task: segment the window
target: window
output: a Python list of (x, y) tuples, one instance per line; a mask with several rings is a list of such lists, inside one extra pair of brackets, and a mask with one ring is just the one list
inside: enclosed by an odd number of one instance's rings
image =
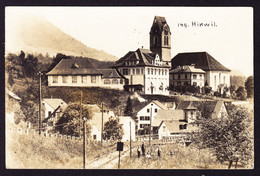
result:
[(63, 83), (68, 83), (68, 76), (62, 76)]
[(162, 75), (164, 75), (164, 70), (162, 68)]
[(157, 108), (155, 108), (155, 113), (157, 113)]
[(143, 68), (141, 68), (141, 74), (143, 74)]
[(148, 68), (148, 76), (150, 73), (150, 68)]
[(193, 86), (197, 86), (197, 82), (193, 82)]
[(149, 116), (145, 116), (145, 120), (150, 120), (150, 117)]
[(72, 76), (72, 83), (77, 83), (77, 76)]
[(156, 76), (157, 69), (154, 69), (155, 73)]
[(123, 79), (120, 79), (120, 84), (123, 84)]
[(202, 75), (200, 73), (200, 79), (202, 79)]
[(48, 111), (48, 117), (50, 117), (52, 113), (51, 111)]
[(178, 75), (178, 79), (180, 79), (180, 75)]
[(153, 75), (153, 68), (151, 68), (151, 75)]
[(167, 131), (166, 130), (166, 126), (163, 126), (163, 132)]
[(58, 76), (53, 76), (53, 83), (58, 83)]
[(113, 79), (112, 82), (112, 84), (118, 84), (118, 80), (117, 79)]
[(187, 79), (187, 74), (185, 74), (185, 79)]
[(97, 136), (95, 135), (93, 135), (93, 140), (96, 140)]
[(82, 76), (82, 83), (87, 83), (87, 76)]
[(153, 43), (156, 47), (158, 43), (158, 37), (156, 36), (155, 35), (153, 39)]
[(164, 45), (168, 45), (168, 36), (164, 36)]
[(165, 75), (167, 75), (167, 70), (165, 70)]
[(105, 79), (107, 80), (104, 80), (104, 84), (111, 84), (111, 81), (109, 79)]
[(140, 75), (138, 74), (140, 74), (140, 69), (138, 67), (136, 70), (136, 74)]
[(132, 73), (134, 76), (135, 72), (135, 69), (132, 69)]
[(187, 124), (182, 124), (184, 125), (179, 125), (179, 128), (180, 130), (187, 129)]
[(123, 75), (129, 75), (128, 69), (123, 69)]
[(193, 116), (194, 112), (192, 110), (191, 112), (191, 118), (193, 118)]
[(144, 120), (144, 116), (140, 116), (140, 121), (143, 120)]
[(160, 76), (161, 70), (160, 68), (158, 73)]
[(197, 74), (193, 75), (193, 79), (197, 79), (197, 75), (195, 75)]
[(91, 76), (91, 83), (96, 83), (96, 76)]
[(147, 113), (151, 112), (150, 111), (150, 109), (147, 109)]

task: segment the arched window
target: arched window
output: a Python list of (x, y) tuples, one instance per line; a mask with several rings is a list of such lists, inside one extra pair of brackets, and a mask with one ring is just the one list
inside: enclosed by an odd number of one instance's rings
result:
[(151, 75), (153, 75), (153, 68), (151, 68)]
[(168, 45), (168, 36), (164, 36), (164, 45)]
[(156, 36), (154, 36), (153, 41), (154, 46), (157, 46), (158, 44), (158, 37)]

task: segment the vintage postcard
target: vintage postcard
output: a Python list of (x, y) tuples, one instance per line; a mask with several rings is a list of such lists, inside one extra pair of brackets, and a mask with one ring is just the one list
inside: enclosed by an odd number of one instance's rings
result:
[(6, 140), (6, 169), (13, 169), (215, 169), (254, 169), (254, 86), (253, 63), (253, 8), (247, 7), (74, 7), (6, 6), (5, 11), (5, 64)]

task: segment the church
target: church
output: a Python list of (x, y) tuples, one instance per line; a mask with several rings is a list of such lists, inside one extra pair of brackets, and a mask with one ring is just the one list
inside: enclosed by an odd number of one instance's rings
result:
[(124, 56), (117, 61), (113, 67), (121, 74), (126, 78), (125, 89), (129, 91), (141, 91), (147, 94), (154, 94), (169, 95), (169, 71), (171, 67), (171, 35), (170, 28), (167, 23), (164, 17), (155, 16), (150, 32), (150, 49), (139, 48), (135, 51), (130, 51)]

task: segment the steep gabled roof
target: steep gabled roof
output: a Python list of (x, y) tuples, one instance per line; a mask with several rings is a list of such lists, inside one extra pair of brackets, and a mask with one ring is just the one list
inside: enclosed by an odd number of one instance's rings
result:
[(114, 69), (110, 68), (105, 68), (107, 69), (98, 69), (102, 74), (103, 76), (101, 77), (106, 78), (125, 78), (125, 77), (121, 75)]
[(182, 110), (174, 110), (168, 109), (170, 110), (166, 109), (168, 110), (162, 110), (158, 111), (158, 112), (154, 118), (154, 120), (152, 122), (152, 126), (159, 126), (162, 121), (180, 120), (184, 120), (184, 111)]
[(166, 24), (168, 29), (169, 29), (169, 27), (166, 21), (165, 17), (157, 16), (155, 16), (154, 19), (153, 24), (151, 28), (151, 32), (152, 30), (152, 28), (158, 27), (158, 28), (160, 32), (163, 31), (163, 28)]
[(211, 118), (215, 118), (217, 114), (219, 114), (220, 111), (222, 106), (225, 103), (222, 101), (183, 101), (181, 102), (180, 102), (176, 109), (184, 109), (182, 110), (189, 109), (195, 109), (195, 108), (197, 109), (201, 107), (203, 104), (206, 108), (208, 114), (209, 112), (209, 114)]
[(173, 57), (171, 61), (172, 63), (172, 69), (173, 69), (179, 66), (195, 64), (195, 68), (199, 68), (205, 71), (231, 71), (220, 63), (216, 60), (210, 55), (206, 52), (192, 52), (190, 53), (180, 53)]
[(157, 100), (153, 100), (152, 102), (154, 103), (162, 109), (162, 110), (167, 109), (166, 106)]
[[(133, 67), (133, 66), (125, 65), (125, 61), (138, 61), (138, 63), (134, 66), (154, 66), (156, 65), (152, 64), (153, 59), (154, 60), (157, 53), (154, 53), (152, 52), (148, 49), (139, 48), (135, 51), (130, 51), (124, 56), (117, 61), (116, 61), (115, 65), (112, 66), (112, 68), (115, 68), (125, 66)], [(163, 66), (156, 66), (157, 67), (170, 67), (170, 66), (163, 62), (162, 65)]]
[(46, 74), (49, 75), (80, 75), (84, 74), (97, 75), (101, 75), (101, 72), (96, 68), (94, 66), (87, 58), (74, 58), (72, 59), (62, 59), (51, 71)]
[(65, 103), (62, 99), (58, 98), (43, 98), (43, 101), (53, 108), (54, 109), (55, 109), (59, 106), (61, 106), (61, 109), (64, 109), (68, 106), (67, 103)]

